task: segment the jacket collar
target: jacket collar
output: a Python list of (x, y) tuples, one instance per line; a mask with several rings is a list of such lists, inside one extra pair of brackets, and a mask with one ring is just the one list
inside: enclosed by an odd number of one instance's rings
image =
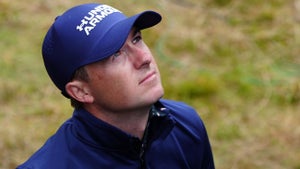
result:
[[(105, 149), (111, 151), (130, 152), (134, 152), (139, 153), (142, 141), (136, 137), (124, 132), (121, 130), (97, 118), (85, 110), (83, 109), (76, 109), (73, 114), (72, 120), (74, 121), (74, 125), (73, 132), (78, 139), (83, 142), (95, 148), (101, 149)], [(150, 112), (149, 119), (148, 121), (149, 125), (146, 130), (144, 136), (147, 135), (146, 141), (148, 146), (156, 139), (160, 137), (163, 139), (168, 135), (174, 126), (175, 122), (170, 115), (169, 110), (164, 107), (160, 102), (156, 102), (153, 106)]]

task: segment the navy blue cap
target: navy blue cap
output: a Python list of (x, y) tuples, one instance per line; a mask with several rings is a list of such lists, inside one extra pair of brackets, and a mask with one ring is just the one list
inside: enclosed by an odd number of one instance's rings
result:
[(119, 50), (123, 46), (132, 27), (134, 26), (140, 29), (144, 29), (155, 25), (161, 21), (161, 15), (153, 11), (146, 11), (130, 17), (126, 17), (122, 12), (108, 5), (92, 3), (76, 6), (68, 10), (60, 16), (57, 17), (45, 36), (42, 48), (42, 53), (45, 66), (48, 73), (51, 79), (54, 83), (61, 91), (64, 96), (69, 97), (64, 87), (71, 79), (76, 70), (81, 67), (88, 64), (102, 60), (110, 56)]

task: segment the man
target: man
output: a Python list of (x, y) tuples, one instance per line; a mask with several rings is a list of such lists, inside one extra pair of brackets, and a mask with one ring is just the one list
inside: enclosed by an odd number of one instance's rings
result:
[(133, 16), (127, 17), (118, 10), (110, 6), (101, 4), (83, 4), (70, 9), (56, 19), (46, 35), (43, 43), (42, 52), (45, 66), (51, 79), (65, 97), (69, 98), (74, 108), (73, 116), (63, 124), (55, 134), (27, 161), (17, 169), (209, 169), (214, 168), (212, 152), (206, 130), (202, 121), (193, 109), (184, 103), (161, 99), (164, 93), (157, 65), (149, 49), (142, 39), (141, 30), (158, 24), (161, 20), (161, 16), (153, 11), (146, 11)]

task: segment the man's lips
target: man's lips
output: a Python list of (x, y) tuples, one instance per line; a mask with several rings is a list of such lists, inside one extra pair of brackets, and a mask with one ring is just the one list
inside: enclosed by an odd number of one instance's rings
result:
[(140, 84), (141, 84), (149, 79), (157, 73), (154, 71), (150, 73), (146, 75), (147, 76), (143, 78), (139, 83)]

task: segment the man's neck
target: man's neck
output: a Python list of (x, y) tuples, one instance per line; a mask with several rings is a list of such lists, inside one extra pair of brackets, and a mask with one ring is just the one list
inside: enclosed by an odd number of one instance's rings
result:
[(104, 121), (113, 126), (114, 126), (127, 133), (137, 137), (142, 140), (149, 116), (149, 114), (151, 107), (149, 107), (137, 110), (136, 111), (122, 112), (114, 113), (116, 112), (109, 112), (97, 109), (96, 107), (86, 107), (86, 110), (96, 117)]

